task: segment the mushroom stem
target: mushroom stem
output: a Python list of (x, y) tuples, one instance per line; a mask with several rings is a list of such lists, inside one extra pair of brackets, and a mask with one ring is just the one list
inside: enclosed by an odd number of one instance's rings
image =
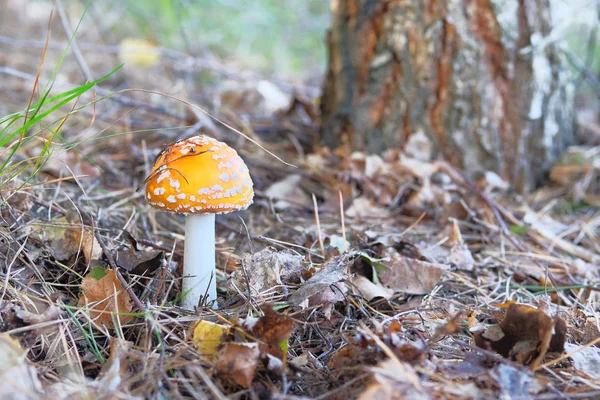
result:
[(182, 289), (183, 296), (181, 306), (187, 309), (192, 309), (197, 306), (200, 298), (206, 294), (205, 304), (214, 300), (216, 306), (216, 280), (215, 257), (215, 214), (210, 213), (206, 214), (187, 214), (185, 222), (185, 238), (184, 261)]

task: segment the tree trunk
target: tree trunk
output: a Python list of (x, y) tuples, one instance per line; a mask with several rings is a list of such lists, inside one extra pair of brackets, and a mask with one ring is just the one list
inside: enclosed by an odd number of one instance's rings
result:
[(333, 23), (328, 35), (329, 64), (322, 100), (322, 141), (331, 148), (346, 144), (354, 149), (378, 152), (393, 147), (403, 148), (412, 134), (422, 132), (427, 135), (443, 158), (468, 171), (494, 170), (520, 190), (526, 190), (540, 183), (549, 166), (573, 139), (574, 122), (571, 91), (566, 71), (561, 68), (558, 50), (549, 39), (550, 0), (332, 0)]

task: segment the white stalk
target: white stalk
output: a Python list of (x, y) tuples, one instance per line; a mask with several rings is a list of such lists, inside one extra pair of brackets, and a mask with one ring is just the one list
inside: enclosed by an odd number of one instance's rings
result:
[(184, 263), (183, 274), (182, 293), (186, 295), (182, 298), (181, 306), (187, 309), (192, 309), (197, 306), (199, 301), (202, 296), (207, 295), (206, 303), (214, 300), (216, 306), (216, 280), (215, 257), (215, 214), (211, 213), (205, 214), (190, 214), (186, 215), (185, 230)]

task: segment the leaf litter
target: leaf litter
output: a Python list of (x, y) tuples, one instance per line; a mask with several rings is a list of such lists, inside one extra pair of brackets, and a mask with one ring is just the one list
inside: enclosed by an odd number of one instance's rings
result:
[[(314, 100), (299, 87), (294, 93), (265, 79), (247, 79), (226, 74), (231, 82), (218, 88), (202, 85), (203, 94), (220, 98), (219, 116), (298, 168), (279, 163), (225, 128), (164, 97), (129, 91), (105, 99), (69, 119), (61, 132), (64, 143), (51, 143), (60, 163), (44, 165), (29, 186), (1, 182), (0, 261), (1, 272), (0, 324), (5, 390), (15, 386), (28, 388), (22, 398), (39, 398), (41, 392), (57, 398), (81, 397), (130, 398), (541, 398), (598, 396), (598, 307), (600, 203), (599, 149), (574, 147), (550, 171), (550, 183), (530, 195), (516, 195), (501, 178), (489, 170), (472, 177), (433, 157), (432, 144), (421, 132), (410, 136), (405, 149), (375, 155), (321, 147), (317, 144), (318, 116)], [(256, 204), (243, 214), (217, 216), (219, 310), (185, 311), (177, 306), (183, 257), (183, 218), (150, 210), (136, 190), (143, 184), (148, 165), (167, 143), (195, 133), (198, 128), (234, 145), (249, 166), (256, 184)], [(169, 78), (181, 75), (183, 66), (153, 43), (125, 41), (119, 55), (131, 65), (119, 79), (173, 94), (192, 103), (200, 102), (182, 80), (180, 88)], [(7, 75), (0, 86), (4, 107), (17, 110), (25, 108), (33, 86), (21, 77)], [(91, 70), (105, 70), (107, 59), (87, 59)], [(67, 56), (63, 69), (78, 74), (79, 63)], [(17, 157), (31, 157), (28, 147), (17, 150)], [(316, 224), (312, 195), (319, 205)], [(47, 53), (48, 63), (56, 61), (56, 53)], [(203, 60), (179, 59), (196, 66)], [(35, 65), (32, 59), (8, 61)], [(101, 97), (110, 92), (99, 86)], [(143, 136), (131, 131), (147, 130)]]

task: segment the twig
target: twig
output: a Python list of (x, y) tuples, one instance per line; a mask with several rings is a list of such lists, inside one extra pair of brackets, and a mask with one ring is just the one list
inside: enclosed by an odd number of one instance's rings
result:
[(70, 46), (75, 57), (80, 67), (86, 78), (90, 82), (94, 80), (91, 71), (80, 50), (73, 30), (70, 26), (65, 12), (61, 0), (55, 0), (55, 5), (57, 9), (59, 16), (67, 37), (71, 38)]
[(322, 255), (325, 256), (325, 252), (324, 247), (321, 231), (319, 216), (318, 210), (318, 206), (317, 202), (316, 197), (313, 192), (312, 197), (314, 208), (314, 212), (316, 224), (318, 239), (319, 244)]
[(343, 253), (347, 251), (347, 246), (346, 233), (345, 224), (344, 205), (342, 192), (340, 189), (338, 192), (339, 196), (340, 210), (341, 223), (342, 227), (343, 249)]

